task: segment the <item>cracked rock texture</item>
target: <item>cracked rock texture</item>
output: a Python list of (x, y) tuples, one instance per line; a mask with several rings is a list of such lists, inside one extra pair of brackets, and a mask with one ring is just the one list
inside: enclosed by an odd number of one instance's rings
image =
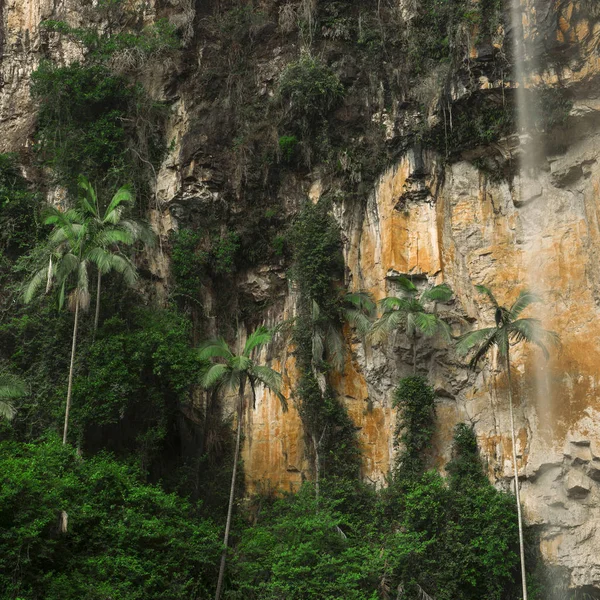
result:
[[(567, 88), (575, 100), (567, 124), (547, 134), (533, 182), (517, 177), (510, 183), (493, 181), (465, 159), (448, 162), (416, 146), (402, 153), (367, 191), (364, 204), (344, 200), (335, 205), (335, 215), (342, 228), (349, 288), (370, 290), (377, 300), (394, 292), (394, 275), (411, 275), (419, 285), (446, 282), (456, 291), (454, 329), (457, 334), (467, 327), (491, 324), (494, 316), (472, 286), (482, 283), (494, 289), (501, 303), (512, 303), (519, 290), (529, 285), (545, 295), (547, 304), (536, 315), (561, 336), (561, 345), (547, 362), (533, 350), (517, 349), (514, 358), (518, 457), (525, 517), (541, 531), (541, 551), (549, 564), (569, 570), (571, 588), (600, 588), (600, 154), (600, 20), (586, 16), (583, 0), (522, 0), (527, 12), (525, 27), (546, 66), (530, 83)], [(511, 449), (505, 375), (496, 357), (475, 374), (440, 341), (418, 345), (419, 368), (430, 377), (437, 394), (437, 427), (432, 454), (439, 469), (448, 461), (453, 427), (464, 420), (473, 424), (493, 482), (508, 489), (511, 484)], [(241, 206), (225, 198), (228, 166), (212, 151), (211, 140), (219, 134), (220, 122), (206, 105), (195, 102), (193, 87), (170, 79), (172, 110), (167, 136), (176, 146), (161, 165), (156, 182), (157, 205), (149, 217), (163, 239), (193, 215), (228, 202), (233, 214)], [(40, 32), (40, 20), (60, 17), (76, 25), (80, 16), (76, 0), (7, 0), (0, 4), (2, 27), (0, 110), (0, 151), (23, 151), (30, 145), (35, 113), (29, 94), (29, 77), (43, 55), (67, 62), (80, 58), (78, 46)], [(363, 477), (382, 485), (393, 458), (392, 437), (395, 417), (390, 398), (400, 377), (411, 373), (412, 351), (402, 334), (368, 350), (348, 331), (352, 349), (335, 385), (358, 429), (363, 453)], [(255, 410), (248, 406), (243, 457), (249, 490), (294, 489), (310, 474), (300, 420), (294, 408), (284, 415), (276, 397), (260, 393)], [(281, 265), (266, 264), (241, 274), (237, 285), (258, 302), (272, 300), (260, 318), (273, 323), (294, 315), (294, 296)], [(305, 175), (287, 175), (278, 192), (283, 207), (290, 214), (303, 198), (317, 199), (334, 185), (315, 170)], [(285, 62), (285, 51), (270, 48), (257, 67), (256, 84), (261, 95), (269, 95)], [(294, 357), (290, 348), (271, 348), (266, 356), (274, 368), (284, 371), (287, 396), (295, 383)], [(400, 135), (405, 115), (390, 115), (382, 109), (377, 113), (386, 141)], [(161, 287), (167, 287), (168, 260), (159, 254), (150, 262)], [(499, 80), (482, 75), (477, 82), (483, 91), (505, 85)], [(182, 16), (177, 2), (165, 3), (173, 20)], [(499, 150), (509, 157), (520, 141), (512, 139)], [(467, 90), (457, 80), (452, 93), (458, 100)], [(201, 74), (203, 44), (194, 59)], [(154, 3), (147, 8), (147, 19), (153, 18)], [(402, 2), (402, 10), (410, 14), (410, 3)], [(536, 191), (523, 199), (521, 189)]]

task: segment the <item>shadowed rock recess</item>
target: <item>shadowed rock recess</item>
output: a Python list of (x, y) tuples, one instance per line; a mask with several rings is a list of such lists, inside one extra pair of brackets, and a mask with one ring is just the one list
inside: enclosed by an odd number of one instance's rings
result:
[[(235, 231), (235, 275), (212, 269), (198, 292), (199, 315), (213, 332), (232, 314), (242, 335), (259, 324), (273, 325), (294, 317), (298, 290), (289, 276), (292, 261), (285, 241), (289, 225), (305, 202), (329, 201), (341, 232), (345, 270), (343, 283), (352, 291), (366, 290), (377, 300), (395, 293), (398, 276), (407, 276), (420, 288), (446, 282), (456, 294), (448, 309), (454, 334), (493, 323), (493, 313), (473, 286), (481, 283), (494, 290), (501, 304), (509, 305), (523, 287), (536, 287), (545, 297), (542, 321), (562, 339), (547, 362), (532, 349), (519, 348), (513, 356), (518, 458), (525, 520), (536, 526), (545, 563), (569, 574), (571, 588), (600, 590), (600, 13), (594, 0), (523, 0), (523, 28), (540, 68), (527, 81), (542, 104), (535, 181), (529, 198), (520, 196), (519, 156), (531, 149), (514, 128), (509, 6), (493, 3), (497, 15), (456, 23), (456, 36), (438, 58), (418, 54), (426, 44), (415, 1), (346, 2), (262, 0), (251, 3), (203, 0), (151, 0), (136, 14), (142, 26), (167, 18), (183, 39), (180, 49), (137, 70), (137, 79), (154, 98), (170, 106), (164, 133), (167, 150), (156, 168), (147, 203), (148, 217), (161, 240), (146, 261), (155, 293), (165, 304), (173, 287), (170, 256), (175, 232), (203, 228), (209, 238)], [(78, 0), (7, 0), (0, 4), (0, 152), (17, 152), (24, 175), (33, 182), (42, 180), (33, 150), (37, 108), (30, 94), (30, 76), (44, 58), (63, 64), (84, 60), (88, 49), (63, 32), (40, 26), (43, 20), (63, 21), (72, 27), (108, 28), (111, 14), (94, 12), (95, 3)], [(473, 425), (493, 483), (506, 490), (511, 487), (512, 458), (505, 372), (496, 357), (473, 372), (445, 341), (434, 338), (418, 341), (417, 367), (432, 383), (436, 393), (436, 424), (432, 461), (441, 471), (449, 459), (454, 425), (465, 421)], [(364, 479), (383, 486), (393, 461), (393, 392), (400, 378), (412, 373), (412, 342), (401, 333), (366, 349), (357, 335), (346, 327), (347, 352), (343, 372), (331, 375), (334, 386), (358, 431)], [(309, 448), (294, 401), (285, 414), (277, 397), (258, 388), (255, 408), (248, 402), (242, 454), (247, 491), (295, 490), (312, 475)], [(334, 76), (344, 91), (325, 106), (304, 106), (281, 85), (290, 64), (301, 64), (305, 56)], [(281, 338), (263, 356), (284, 378), (284, 396), (291, 397), (297, 378), (295, 349)], [(546, 387), (535, 386), (540, 369), (545, 373)], [(59, 189), (49, 186), (48, 196), (55, 199)]]

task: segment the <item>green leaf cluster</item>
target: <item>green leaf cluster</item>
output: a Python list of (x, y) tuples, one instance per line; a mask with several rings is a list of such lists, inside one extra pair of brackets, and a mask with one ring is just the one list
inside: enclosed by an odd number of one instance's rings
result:
[(494, 489), (485, 476), (472, 430), (465, 424), (457, 428), (448, 479), (430, 471), (412, 477), (401, 490), (393, 486), (381, 492), (337, 481), (328, 487), (320, 502), (316, 500), (312, 485), (306, 484), (295, 494), (275, 500), (261, 498), (255, 524), (243, 530), (234, 552), (230, 586), (226, 597), (230, 599), (326, 599), (349, 598), (368, 600), (396, 597), (400, 589), (407, 600), (421, 600), (423, 592), (440, 600), (500, 600), (516, 597), (515, 576), (518, 572), (517, 531), (513, 498)]
[(393, 407), (399, 410), (394, 435), (394, 445), (398, 450), (395, 460), (394, 477), (401, 485), (421, 475), (425, 469), (426, 453), (434, 431), (435, 399), (434, 391), (424, 378), (419, 376), (413, 376), (402, 379), (394, 394), (393, 401)]
[[(69, 600), (90, 599), (141, 600), (172, 598), (202, 599), (210, 594), (220, 547), (215, 526), (208, 520), (198, 518), (188, 502), (155, 486), (144, 484), (138, 471), (103, 453), (82, 461), (71, 447), (62, 445), (55, 437), (35, 444), (0, 442), (0, 468), (3, 484), (0, 488), (0, 597), (27, 600)], [(68, 527), (65, 533), (59, 530), (59, 511), (68, 511)]]
[(319, 123), (335, 108), (339, 105), (344, 95), (344, 88), (336, 74), (325, 64), (318, 59), (307, 54), (303, 54), (298, 60), (287, 65), (280, 78), (278, 90), (278, 95), (286, 106), (288, 122), (298, 124), (302, 129), (308, 131), (315, 125), (315, 121)]
[(0, 154), (0, 257), (3, 253), (12, 261), (32, 248), (38, 239), (40, 228), (38, 217), (40, 202), (40, 195), (31, 189), (22, 175), (18, 166), (18, 157), (14, 154)]

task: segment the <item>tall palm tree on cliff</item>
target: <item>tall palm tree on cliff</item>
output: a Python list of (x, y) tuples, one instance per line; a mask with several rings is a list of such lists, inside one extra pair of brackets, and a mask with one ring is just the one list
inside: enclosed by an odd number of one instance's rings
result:
[(254, 403), (256, 399), (256, 386), (261, 385), (275, 393), (282, 405), (284, 411), (287, 411), (287, 401), (281, 392), (282, 386), (282, 379), (281, 374), (267, 366), (257, 364), (252, 358), (253, 353), (268, 343), (272, 340), (272, 332), (262, 325), (249, 335), (243, 349), (236, 354), (231, 349), (222, 337), (207, 341), (199, 348), (199, 359), (204, 360), (218, 360), (206, 370), (202, 380), (203, 388), (222, 388), (238, 391), (237, 409), (237, 425), (236, 442), (228, 507), (222, 554), (216, 591), (215, 600), (220, 600), (224, 576), (234, 497), (238, 463), (239, 459), (245, 393), (247, 384), (251, 387)]
[(535, 318), (519, 318), (523, 311), (532, 304), (542, 301), (538, 296), (527, 290), (522, 291), (512, 306), (508, 308), (500, 305), (490, 289), (479, 284), (476, 289), (488, 298), (495, 310), (495, 326), (484, 328), (467, 333), (460, 337), (457, 344), (458, 352), (465, 355), (474, 350), (470, 363), (472, 369), (495, 347), (505, 360), (508, 383), (508, 393), (513, 459), (513, 470), (518, 519), (521, 569), (523, 592), (523, 600), (527, 600), (527, 596), (522, 517), (518, 479), (518, 467), (517, 463), (510, 356), (511, 344), (525, 342), (532, 343), (541, 349), (545, 357), (549, 358), (548, 345), (559, 343), (557, 334), (543, 329), (540, 320)]
[(59, 310), (67, 299), (69, 308), (74, 312), (74, 320), (63, 433), (63, 444), (67, 441), (75, 357), (77, 344), (80, 312), (88, 309), (90, 304), (89, 283), (90, 266), (95, 265), (99, 273), (105, 273), (114, 270), (122, 274), (125, 282), (132, 287), (137, 282), (137, 271), (129, 259), (121, 254), (111, 230), (100, 229), (90, 215), (84, 203), (80, 207), (71, 209), (64, 212), (53, 207), (47, 208), (44, 223), (53, 226), (47, 245), (47, 264), (36, 272), (25, 288), (24, 297), (25, 303), (29, 303), (44, 284), (47, 294), (56, 283), (59, 293)]
[(150, 229), (138, 221), (123, 218), (124, 209), (127, 205), (132, 206), (134, 202), (134, 197), (127, 185), (118, 189), (106, 207), (102, 207), (95, 189), (84, 175), (80, 175), (78, 183), (79, 189), (79, 202), (83, 216), (90, 221), (90, 233), (94, 240), (94, 249), (92, 257), (97, 269), (97, 280), (95, 314), (93, 332), (97, 331), (99, 320), (102, 276), (113, 270), (124, 273), (135, 269), (129, 260), (121, 251), (121, 246), (131, 246), (140, 240), (147, 246), (152, 246), (154, 242), (154, 235)]
[(17, 378), (5, 373), (4, 374), (0, 373), (0, 416), (8, 420), (12, 420), (16, 414), (16, 410), (11, 400), (24, 396), (26, 392), (24, 384)]
[(392, 296), (382, 299), (379, 304), (383, 312), (381, 316), (374, 324), (371, 333), (372, 339), (377, 342), (382, 341), (394, 331), (401, 329), (405, 331), (411, 341), (413, 356), (413, 370), (416, 374), (417, 362), (417, 346), (419, 334), (429, 338), (439, 333), (447, 340), (451, 340), (451, 333), (449, 325), (435, 312), (429, 312), (426, 308), (427, 303), (446, 303), (453, 297), (453, 292), (447, 284), (436, 285), (424, 291), (419, 295), (417, 287), (406, 277), (400, 277), (396, 280), (400, 287), (401, 297)]
[(372, 319), (376, 306), (369, 292), (360, 291), (356, 292), (345, 292), (338, 295), (329, 313), (323, 311), (316, 301), (312, 301), (311, 325), (312, 329), (312, 357), (314, 369), (326, 361), (335, 371), (342, 372), (344, 367), (345, 343), (343, 329), (344, 322), (350, 325), (363, 340), (368, 333), (372, 325)]

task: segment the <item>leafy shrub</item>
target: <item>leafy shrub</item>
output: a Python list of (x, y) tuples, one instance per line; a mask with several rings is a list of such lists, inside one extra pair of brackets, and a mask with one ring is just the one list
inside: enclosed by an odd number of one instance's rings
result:
[(413, 376), (402, 379), (394, 394), (393, 407), (398, 409), (397, 422), (394, 437), (395, 447), (401, 446), (395, 462), (395, 478), (402, 483), (410, 480), (420, 475), (425, 467), (425, 454), (434, 430), (435, 398), (434, 392), (423, 377)]
[(138, 31), (125, 30), (115, 34), (98, 30), (94, 28), (73, 28), (64, 21), (54, 20), (44, 20), (40, 26), (48, 31), (60, 33), (69, 36), (83, 44), (88, 51), (88, 58), (98, 61), (108, 59), (117, 53), (129, 50), (135, 50), (144, 55), (148, 56), (177, 49), (182, 45), (176, 33), (176, 28), (165, 19), (158, 20)]
[(114, 75), (106, 66), (99, 64), (86, 65), (75, 62), (65, 67), (59, 67), (44, 60), (32, 75), (31, 94), (39, 102), (38, 127), (36, 138), (36, 149), (42, 162), (53, 169), (58, 181), (66, 185), (74, 186), (79, 174), (84, 174), (91, 180), (108, 187), (124, 181), (132, 181), (137, 184), (138, 192), (147, 186), (144, 176), (148, 163), (156, 163), (163, 154), (162, 125), (164, 107), (150, 101), (141, 87), (118, 75)]
[(344, 263), (341, 243), (340, 230), (330, 211), (331, 205), (326, 199), (322, 199), (316, 204), (306, 203), (294, 221), (290, 234), (290, 238), (294, 259), (292, 275), (301, 291), (309, 299), (318, 303), (325, 311), (334, 299), (333, 288), (333, 282), (339, 279), (343, 274)]
[(202, 275), (208, 260), (208, 255), (206, 251), (200, 249), (201, 236), (198, 232), (187, 229), (182, 229), (171, 235), (172, 244), (171, 259), (171, 271), (175, 279), (176, 286), (174, 295), (182, 295), (190, 299), (197, 300), (202, 283)]
[(212, 248), (213, 266), (215, 274), (230, 274), (234, 272), (235, 268), (235, 261), (236, 255), (240, 247), (239, 235), (233, 231), (227, 231), (225, 234), (214, 240)]
[(287, 105), (288, 116), (290, 121), (300, 120), (303, 128), (308, 130), (316, 123), (312, 121), (321, 121), (333, 109), (338, 106), (344, 96), (344, 89), (337, 75), (326, 65), (306, 53), (297, 61), (288, 64), (281, 76), (279, 84), (279, 96)]
[(246, 529), (235, 552), (233, 571), (233, 589), (228, 597), (233, 599), (244, 598), (266, 600), (285, 598), (291, 600), (332, 600), (342, 598), (352, 600), (378, 599), (378, 594), (374, 590), (377, 584), (377, 572), (388, 555), (353, 528), (352, 518), (339, 510), (336, 501), (323, 500), (317, 507), (312, 486), (306, 485), (295, 495), (278, 500), (261, 512), (259, 523)]
[(14, 258), (28, 250), (37, 242), (40, 228), (36, 218), (40, 202), (39, 195), (31, 190), (22, 176), (19, 170), (16, 156), (12, 154), (0, 154), (0, 252), (4, 251)]
[(79, 428), (82, 433), (85, 447), (110, 449), (126, 455), (129, 451), (137, 454), (143, 466), (149, 469), (154, 459), (169, 458), (159, 452), (168, 431), (172, 426), (179, 405), (186, 401), (192, 385), (198, 379), (200, 367), (190, 342), (190, 322), (172, 311), (140, 308), (127, 315), (127, 320), (117, 316), (105, 321), (87, 355), (87, 368), (73, 383), (73, 427)]
[[(195, 516), (187, 502), (154, 486), (143, 484), (138, 471), (103, 454), (82, 461), (70, 446), (63, 446), (58, 439), (52, 438), (37, 444), (0, 442), (0, 470), (4, 476), (0, 493), (0, 595), (4, 598), (20, 598), (24, 600), (126, 599), (205, 598), (210, 594), (220, 551), (218, 531), (212, 523)], [(68, 511), (68, 533), (60, 533), (58, 529), (59, 511)]]
[(285, 135), (280, 137), (278, 142), (280, 151), (284, 162), (288, 163), (292, 161), (298, 141), (298, 139), (295, 135), (289, 136)]

